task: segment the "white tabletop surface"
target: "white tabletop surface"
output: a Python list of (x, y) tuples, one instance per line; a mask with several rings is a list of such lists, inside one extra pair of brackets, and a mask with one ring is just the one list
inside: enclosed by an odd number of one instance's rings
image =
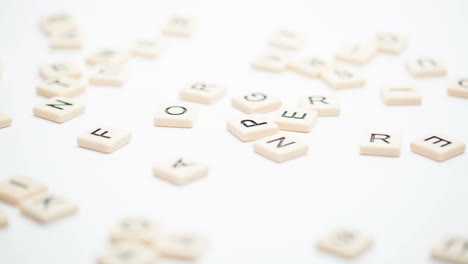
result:
[[(109, 247), (109, 231), (120, 217), (137, 215), (158, 219), (166, 229), (198, 231), (210, 237), (211, 248), (198, 262), (203, 264), (274, 263), (348, 263), (340, 258), (318, 251), (315, 246), (317, 238), (331, 227), (345, 225), (372, 234), (376, 242), (371, 249), (353, 262), (365, 264), (385, 263), (440, 263), (430, 258), (430, 248), (445, 234), (457, 234), (468, 237), (468, 154), (440, 163), (410, 152), (410, 142), (431, 132), (442, 132), (468, 144), (468, 99), (447, 96), (447, 84), (453, 76), (468, 75), (467, 1), (298, 1), (166, 1), (146, 0), (118, 1), (6, 0), (0, 6), (0, 56), (4, 68), (0, 80), (0, 110), (13, 116), (13, 126), (0, 130), (0, 180), (22, 173), (45, 182), (53, 192), (60, 193), (79, 204), (79, 214), (47, 225), (41, 225), (22, 215), (17, 208), (0, 202), (11, 224), (0, 232), (0, 264), (72, 264), (95, 263), (98, 255)], [(167, 50), (156, 60), (133, 58), (128, 63), (129, 79), (123, 87), (89, 86), (87, 92), (75, 99), (86, 104), (87, 110), (84, 115), (59, 125), (32, 115), (32, 107), (46, 99), (34, 93), (39, 80), (38, 65), (67, 59), (83, 66), (86, 75), (90, 70), (84, 63), (85, 55), (100, 47), (127, 48), (136, 38), (158, 36), (164, 20), (174, 14), (188, 14), (199, 21), (192, 38), (167, 37)], [(251, 89), (268, 91), (281, 98), (285, 106), (295, 106), (299, 96), (310, 93), (333, 93), (340, 98), (343, 113), (338, 117), (320, 118), (312, 132), (304, 134), (288, 132), (310, 145), (309, 155), (281, 164), (277, 164), (253, 152), (252, 143), (242, 143), (225, 129), (226, 119), (243, 114), (229, 105), (231, 96)], [(267, 40), (272, 33), (282, 27), (306, 31), (308, 38), (304, 48), (289, 54), (298, 58), (313, 55), (331, 57), (338, 46), (348, 41), (366, 42), (376, 31), (385, 30), (405, 34), (409, 40), (409, 47), (400, 55), (378, 55), (367, 65), (356, 68), (366, 77), (366, 87), (334, 91), (321, 81), (290, 72), (276, 74), (250, 69), (252, 58), (268, 49)], [(162, 128), (153, 126), (153, 115), (158, 104), (180, 101), (177, 91), (194, 80), (212, 81), (227, 86), (228, 94), (214, 105), (196, 105), (199, 114), (193, 129)], [(68, 11), (76, 17), (85, 35), (85, 48), (79, 51), (57, 51), (49, 49), (47, 39), (39, 30), (39, 17), (58, 11)], [(152, 165), (175, 154), (186, 154), (209, 165), (209, 176), (186, 186), (175, 186), (152, 176)], [(99, 124), (103, 124), (129, 130), (133, 134), (131, 143), (110, 155), (77, 147), (77, 135)], [(400, 158), (390, 158), (358, 155), (359, 135), (368, 130), (396, 132), (403, 136), (403, 146)], [(416, 85), (424, 96), (422, 106), (387, 107), (379, 96), (379, 86), (393, 83), (411, 83)], [(404, 68), (405, 57), (427, 55), (440, 57), (448, 67), (448, 77), (413, 79)], [(163, 259), (160, 263), (177, 263)]]

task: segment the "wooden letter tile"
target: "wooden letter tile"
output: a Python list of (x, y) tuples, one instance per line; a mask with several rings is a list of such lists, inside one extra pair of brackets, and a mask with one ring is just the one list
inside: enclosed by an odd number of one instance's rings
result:
[(169, 104), (163, 105), (158, 107), (154, 120), (154, 126), (168, 127), (189, 128), (193, 127), (193, 124), (196, 116), (196, 112), (194, 108), (190, 106), (183, 104)]
[(258, 114), (254, 114), (250, 115), (247, 115), (240, 117), (233, 118), (227, 121), (227, 130), (242, 141), (252, 141), (271, 135), (278, 133), (278, 127), (273, 121), (262, 115)]
[(432, 255), (434, 258), (454, 263), (459, 264), (468, 264), (468, 239), (458, 236), (447, 236), (440, 241), (432, 250)]
[(25, 176), (18, 175), (0, 183), (0, 200), (9, 203), (13, 205), (18, 205), (22, 202), (40, 193), (47, 191), (47, 186), (40, 182)]
[(401, 144), (402, 144), (401, 135), (394, 133), (367, 132), (366, 132), (361, 135), (360, 148), (360, 154), (364, 155), (387, 156), (392, 157), (396, 157), (400, 156)]
[(99, 126), (87, 131), (81, 135), (77, 139), (79, 146), (85, 148), (90, 149), (101, 152), (107, 153), (111, 153), (116, 150), (129, 143), (131, 138), (131, 133), (125, 130), (121, 129), (113, 128), (105, 126)]
[(253, 146), (255, 152), (267, 158), (279, 163), (293, 159), (307, 154), (308, 150), (308, 145), (302, 142), (297, 140), (290, 136), (282, 133), (279, 133), (274, 135), (266, 137), (254, 142)]
[(150, 219), (139, 217), (128, 217), (123, 219), (122, 219), (116, 224), (111, 233), (111, 238), (113, 242), (130, 241), (142, 243), (148, 245), (152, 245), (156, 242), (156, 238), (159, 232), (159, 224), (156, 222)]
[(175, 184), (178, 185), (183, 185), (194, 181), (203, 177), (207, 176), (209, 170), (207, 166), (190, 158), (182, 156), (178, 156), (169, 159), (163, 162), (158, 163), (154, 165), (153, 169), (154, 175), (160, 178)]
[(317, 111), (319, 116), (338, 116), (340, 113), (340, 107), (338, 101), (336, 97), (331, 95), (309, 95), (307, 96), (300, 97), (299, 102), (299, 107), (303, 108)]
[(37, 105), (33, 108), (34, 115), (54, 122), (61, 123), (65, 122), (81, 115), (85, 112), (85, 107), (83, 104), (77, 103), (65, 97), (54, 97), (41, 104)]
[(278, 126), (280, 130), (284, 130), (300, 132), (310, 132), (315, 124), (317, 120), (318, 115), (318, 111), (305, 108), (286, 108), (276, 113), (273, 120)]
[(22, 203), (20, 207), (22, 213), (35, 220), (41, 223), (46, 223), (74, 214), (78, 210), (78, 206), (74, 203), (59, 195), (48, 193), (44, 193), (33, 197), (30, 199)]
[(234, 107), (248, 114), (259, 113), (265, 113), (270, 112), (276, 110), (281, 107), (281, 100), (267, 93), (261, 92), (252, 92), (244, 94), (232, 98), (231, 103)]
[(348, 258), (354, 258), (361, 254), (369, 248), (372, 244), (372, 238), (369, 236), (360, 232), (348, 229), (349, 228), (339, 228), (331, 231), (318, 240), (318, 248), (324, 251), (340, 256)]
[(200, 81), (201, 82), (195, 82), (188, 86), (184, 88), (180, 91), (180, 97), (185, 100), (191, 101), (204, 104), (213, 104), (218, 100), (225, 94), (226, 90), (222, 85), (212, 84)]
[(441, 162), (449, 159), (459, 155), (465, 152), (466, 144), (460, 141), (447, 136), (443, 135), (439, 133), (433, 133), (418, 139), (412, 142), (410, 146), (412, 151), (416, 153), (434, 160)]

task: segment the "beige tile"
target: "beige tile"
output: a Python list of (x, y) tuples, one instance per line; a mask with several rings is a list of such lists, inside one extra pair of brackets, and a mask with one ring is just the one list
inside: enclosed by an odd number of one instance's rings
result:
[(0, 182), (0, 200), (9, 203), (13, 205), (18, 205), (22, 202), (36, 195), (47, 191), (47, 186), (40, 182), (31, 178), (24, 176), (19, 175), (9, 179), (5, 181)]
[(354, 258), (360, 255), (370, 247), (373, 243), (372, 239), (369, 235), (347, 228), (338, 228), (330, 231), (323, 236), (318, 241), (317, 245), (319, 249), (342, 257), (349, 258)]
[(61, 77), (80, 78), (82, 74), (82, 70), (76, 65), (72, 63), (68, 62), (55, 62), (57, 63), (53, 63), (42, 65), (39, 68), (39, 72), (42, 78), (46, 80), (53, 78)]
[(342, 61), (355, 64), (362, 65), (368, 62), (376, 53), (376, 47), (373, 43), (361, 44), (354, 43), (352, 44), (346, 44), (340, 47), (335, 54), (335, 58)]
[(127, 73), (122, 65), (114, 64), (101, 64), (103, 65), (98, 65), (94, 67), (94, 68), (90, 74), (89, 78), (89, 82), (91, 85), (114, 86), (120, 86), (124, 85), (124, 84), (127, 79)]
[(252, 61), (251, 66), (256, 69), (268, 71), (273, 72), (280, 72), (284, 71), (290, 62), (290, 61), (289, 57), (279, 53), (271, 52), (267, 52), (257, 57)]
[(111, 238), (112, 242), (116, 243), (124, 241), (127, 242), (136, 242), (141, 243), (147, 245), (154, 245), (157, 237), (159, 233), (159, 224), (154, 220), (142, 217), (128, 217), (124, 218), (117, 222), (111, 232)]
[(156, 163), (153, 167), (153, 172), (155, 176), (177, 185), (183, 185), (192, 182), (208, 175), (209, 169), (206, 165), (202, 163), (185, 156), (176, 156), (161, 162)]
[(385, 104), (388, 105), (420, 105), (422, 102), (422, 98), (421, 94), (417, 88), (413, 85), (406, 84), (408, 85), (386, 85), (381, 88), (381, 95)]
[(282, 103), (280, 99), (270, 94), (263, 92), (257, 91), (253, 91), (255, 92), (250, 92), (232, 97), (231, 102), (232, 106), (243, 112), (248, 114), (259, 113), (265, 113), (273, 111), (278, 109), (281, 107)]
[(385, 156), (392, 157), (399, 157), (400, 155), (402, 140), (400, 135), (395, 133), (373, 132), (366, 132), (361, 134), (360, 143), (360, 154), (363, 155)]
[(86, 89), (86, 85), (83, 81), (72, 78), (66, 77), (55, 77), (57, 78), (52, 78), (48, 80), (42, 81), (36, 88), (36, 92), (40, 95), (47, 97), (63, 96), (68, 97), (73, 97), (84, 93)]
[(56, 31), (52, 33), (51, 34), (49, 40), (49, 45), (51, 49), (81, 49), (83, 46), (83, 35), (80, 31), (76, 30), (64, 30), (60, 31)]
[(277, 112), (276, 112), (273, 118), (274, 121), (278, 126), (280, 130), (283, 130), (299, 132), (310, 132), (314, 126), (317, 121), (318, 111), (305, 108), (285, 108)]
[(162, 256), (181, 259), (186, 260), (190, 260), (194, 261), (198, 259), (207, 251), (208, 245), (208, 240), (203, 236), (199, 234), (191, 233), (171, 232), (173, 233), (165, 233), (161, 235), (157, 242), (157, 250)]
[(165, 24), (163, 25), (162, 32), (163, 33), (167, 35), (172, 35), (176, 36), (189, 37), (191, 36), (194, 30), (195, 26), (195, 20), (192, 18), (188, 16), (176, 15), (177, 16), (173, 16), (167, 20)]
[(35, 106), (33, 110), (35, 116), (55, 122), (59, 123), (63, 123), (67, 121), (77, 117), (81, 115), (85, 112), (85, 106), (70, 99), (65, 97), (55, 97)]
[(121, 64), (127, 61), (129, 55), (128, 51), (122, 51), (110, 48), (104, 48), (95, 51), (87, 56), (86, 59), (86, 63), (90, 65), (105, 64)]
[(12, 122), (12, 118), (8, 115), (6, 113), (0, 112), (0, 128), (3, 128), (11, 126)]
[(99, 126), (85, 132), (78, 137), (77, 141), (80, 147), (106, 153), (111, 153), (129, 143), (131, 138), (131, 133), (123, 129), (114, 128), (106, 126)]
[(278, 126), (271, 120), (267, 117), (263, 115), (259, 114), (254, 114), (250, 115), (245, 115), (240, 117), (236, 117), (231, 119), (227, 121), (227, 130), (242, 141), (252, 141), (271, 135), (278, 133)]
[(48, 223), (71, 215), (76, 213), (79, 207), (74, 203), (62, 196), (50, 193), (42, 193), (27, 200), (20, 205), (21, 212), (25, 215), (41, 223)]
[(281, 133), (279, 133), (274, 135), (266, 137), (254, 142), (253, 147), (255, 152), (267, 158), (279, 163), (287, 161), (307, 154), (309, 148), (307, 144), (296, 139), (288, 135)]
[(290, 49), (297, 49), (303, 46), (304, 43), (306, 39), (306, 37), (305, 33), (293, 30), (283, 29), (274, 33), (271, 37), (269, 43), (274, 46)]
[(199, 81), (191, 84), (183, 88), (180, 92), (180, 97), (185, 100), (191, 101), (204, 104), (212, 104), (219, 100), (226, 92), (226, 88), (218, 84), (209, 83), (207, 82)]
[(158, 258), (155, 248), (145, 246), (141, 244), (133, 242), (123, 242), (112, 245), (110, 250), (109, 250), (98, 257), (98, 264), (153, 264), (157, 262)]
[(132, 55), (137, 56), (143, 57), (154, 58), (158, 57), (163, 50), (164, 50), (166, 45), (164, 41), (162, 39), (152, 38), (148, 38), (144, 39), (140, 39), (135, 42), (131, 49), (131, 51)]
[(333, 63), (329, 61), (319, 57), (308, 57), (308, 58), (297, 60), (292, 61), (290, 66), (288, 67), (295, 71), (304, 75), (314, 78), (321, 78), (322, 76), (322, 72), (326, 69), (333, 68)]
[(39, 22), (39, 25), (41, 29), (45, 34), (49, 35), (57, 31), (72, 30), (76, 30), (77, 28), (77, 24), (75, 20), (70, 14), (66, 13), (55, 13), (42, 17)]
[(460, 236), (456, 236), (452, 235), (453, 236), (447, 236), (442, 239), (434, 246), (432, 250), (432, 254), (433, 258), (441, 260), (458, 264), (468, 264), (468, 239)]
[(307, 109), (314, 110), (318, 112), (318, 116), (339, 116), (340, 112), (340, 106), (337, 97), (330, 95), (325, 95), (327, 94), (322, 95), (316, 94), (318, 95), (313, 95), (301, 96), (299, 99), (299, 107)]
[(398, 54), (402, 52), (407, 46), (407, 37), (402, 35), (390, 32), (380, 32), (375, 35), (373, 40), (379, 52), (394, 54)]
[(351, 88), (361, 87), (365, 86), (365, 81), (363, 77), (358, 73), (350, 69), (343, 68), (339, 68), (335, 67), (336, 68), (331, 68), (325, 69), (322, 73), (322, 77), (327, 84), (332, 88), (338, 89)]
[(162, 105), (158, 107), (155, 115), (154, 122), (154, 126), (166, 127), (189, 128), (193, 127), (193, 124), (196, 117), (196, 110), (191, 106), (184, 104), (165, 104), (167, 105)]
[(4, 228), (4, 227), (8, 226), (8, 218), (4, 211), (0, 208), (0, 228)]
[(406, 60), (406, 67), (409, 72), (415, 77), (428, 77), (445, 76), (447, 72), (446, 68), (442, 61), (438, 58), (432, 57), (413, 57), (415, 58), (410, 58)]
[(460, 141), (448, 136), (438, 133), (432, 133), (416, 140), (411, 143), (411, 150), (416, 153), (431, 159), (441, 162), (449, 159), (459, 155), (465, 152), (466, 144)]
[(465, 98), (468, 98), (468, 77), (457, 77), (451, 81), (448, 87), (448, 95), (453, 96)]

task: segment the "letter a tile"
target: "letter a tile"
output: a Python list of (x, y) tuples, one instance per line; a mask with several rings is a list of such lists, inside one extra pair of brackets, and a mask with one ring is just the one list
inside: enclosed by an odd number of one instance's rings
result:
[(190, 158), (181, 156), (178, 156), (159, 163), (155, 164), (153, 168), (154, 175), (160, 178), (175, 184), (178, 185), (183, 185), (201, 178), (208, 175), (208, 170), (209, 170), (207, 166)]

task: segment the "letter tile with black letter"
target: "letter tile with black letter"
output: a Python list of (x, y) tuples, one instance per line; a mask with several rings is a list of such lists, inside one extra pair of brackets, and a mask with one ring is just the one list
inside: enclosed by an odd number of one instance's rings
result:
[(38, 105), (33, 108), (34, 115), (57, 123), (62, 123), (77, 117), (81, 115), (85, 112), (85, 107), (83, 104), (74, 102), (74, 101), (65, 97), (54, 97)]
[(279, 128), (273, 121), (266, 117), (260, 114), (254, 114), (233, 118), (227, 121), (227, 130), (242, 141), (252, 141), (271, 135), (278, 133)]
[(232, 97), (231, 101), (231, 105), (245, 113), (249, 114), (258, 113), (265, 113), (270, 112), (276, 110), (281, 107), (282, 103), (280, 99), (274, 96), (264, 92), (257, 91), (255, 92), (251, 92)]
[(366, 132), (361, 135), (360, 142), (360, 154), (363, 155), (386, 156), (391, 157), (396, 157), (400, 156), (401, 147), (402, 141), (400, 135), (395, 133), (377, 132)]
[(155, 176), (175, 184), (178, 185), (183, 185), (192, 182), (208, 175), (209, 168), (204, 164), (200, 162), (194, 160), (188, 157), (182, 156), (176, 156), (162, 162), (157, 162), (153, 167), (153, 172)]
[(154, 126), (165, 127), (189, 128), (193, 127), (193, 124), (196, 117), (196, 111), (193, 107), (186, 104), (165, 104), (167, 105), (162, 105), (158, 107), (155, 115), (154, 122)]
[(317, 245), (319, 249), (342, 257), (349, 258), (354, 258), (360, 255), (369, 248), (372, 244), (372, 238), (368, 235), (358, 231), (347, 228), (337, 228), (330, 231), (321, 237), (318, 241)]
[(449, 159), (459, 155), (465, 152), (466, 144), (460, 141), (448, 136), (438, 133), (433, 133), (427, 135), (412, 142), (410, 146), (412, 151), (416, 153), (431, 159), (441, 162)]
[(106, 126), (99, 126), (85, 132), (78, 137), (77, 141), (80, 147), (106, 153), (111, 153), (129, 143), (131, 138), (131, 133), (126, 130), (122, 129), (114, 128)]

